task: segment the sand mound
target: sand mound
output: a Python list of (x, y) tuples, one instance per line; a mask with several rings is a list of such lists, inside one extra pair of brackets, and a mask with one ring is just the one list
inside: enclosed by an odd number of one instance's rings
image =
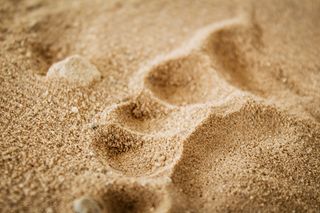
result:
[(319, 4), (314, 2), (282, 1), (262, 1), (256, 4), (251, 1), (220, 2), (214, 1), (189, 2), (185, 1), (121, 1), (113, 2), (91, 1), (71, 2), (37, 1), (21, 1), (17, 6), (9, 0), (0, 5), (0, 100), (1, 117), (0, 170), (1, 176), (0, 209), (4, 212), (160, 212), (316, 212), (320, 207), (320, 137), (319, 112), (320, 98), (319, 51), (320, 47)]

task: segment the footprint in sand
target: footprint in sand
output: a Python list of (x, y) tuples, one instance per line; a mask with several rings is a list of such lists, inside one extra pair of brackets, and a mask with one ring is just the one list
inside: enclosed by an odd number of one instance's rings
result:
[[(289, 141), (299, 141), (295, 136), (297, 130), (288, 124), (289, 120), (274, 108), (258, 103), (246, 101), (250, 95), (243, 95), (243, 90), (256, 94), (260, 94), (259, 87), (251, 77), (254, 68), (250, 62), (250, 51), (258, 52), (262, 45), (260, 28), (255, 24), (248, 23), (242, 19), (233, 19), (203, 28), (191, 41), (188, 47), (172, 53), (162, 59), (143, 68), (138, 74), (141, 78), (135, 84), (141, 85), (138, 95), (125, 102), (108, 108), (97, 117), (98, 125), (93, 138), (92, 145), (100, 160), (108, 167), (125, 176), (130, 176), (135, 179), (139, 177), (161, 177), (165, 175), (171, 177), (173, 190), (169, 193), (176, 194), (176, 200), (187, 200), (188, 206), (180, 207), (178, 201), (171, 200), (170, 208), (183, 210), (187, 209), (207, 211), (214, 209), (218, 211), (220, 206), (228, 202), (228, 198), (223, 197), (225, 190), (241, 190), (238, 185), (232, 185), (239, 182), (235, 177), (240, 178), (247, 175), (253, 177), (251, 169), (266, 161), (266, 156), (271, 156), (262, 152), (270, 143), (279, 145), (279, 153), (283, 146), (290, 147)], [(132, 185), (122, 185), (122, 190), (111, 190), (105, 194), (108, 206), (112, 211), (124, 211), (128, 209), (132, 209), (137, 212), (149, 212), (143, 207), (161, 198), (144, 187), (138, 186), (132, 191)], [(230, 209), (235, 202), (245, 202), (251, 198), (239, 199), (235, 196), (230, 203)], [(295, 176), (286, 168), (280, 167), (276, 172)], [(251, 157), (250, 152), (261, 152), (261, 158)], [(270, 166), (264, 170), (259, 167), (253, 170), (258, 172), (271, 171)], [(281, 163), (281, 156), (275, 154), (280, 162), (269, 164), (275, 167)], [(291, 152), (293, 161), (298, 158), (298, 152)], [(202, 198), (211, 197), (214, 202), (208, 202)], [(118, 188), (117, 184), (111, 184), (111, 188)], [(233, 181), (226, 182), (226, 177)], [(287, 135), (293, 136), (288, 140)], [(280, 192), (273, 190), (275, 194)], [(221, 174), (225, 175), (222, 179)]]
[[(221, 41), (220, 31), (225, 31), (231, 34), (239, 32), (233, 32), (234, 28), (242, 29), (242, 22), (236, 19), (214, 25), (201, 30), (190, 43), (187, 49), (176, 51), (157, 63), (151, 63), (151, 66), (143, 68), (142, 89), (137, 97), (128, 102), (117, 105), (101, 114), (103, 118), (99, 122), (99, 128), (94, 132), (93, 147), (99, 157), (105, 164), (122, 173), (131, 176), (155, 175), (162, 171), (169, 170), (175, 165), (181, 154), (183, 141), (188, 135), (207, 115), (207, 109), (200, 108), (202, 103), (222, 102), (232, 93), (240, 91), (233, 84), (229, 85), (228, 80), (224, 79), (216, 70), (212, 54), (222, 55), (218, 62), (222, 63), (227, 60), (232, 60), (231, 53), (224, 53), (216, 52), (208, 48)], [(230, 50), (228, 42), (224, 42), (226, 47), (226, 52)], [(173, 121), (180, 120), (178, 125)]]

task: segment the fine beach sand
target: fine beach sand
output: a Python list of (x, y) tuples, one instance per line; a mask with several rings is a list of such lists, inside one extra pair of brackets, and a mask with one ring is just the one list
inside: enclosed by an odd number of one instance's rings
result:
[(236, 0), (225, 1), (211, 0), (137, 0), (115, 1), (91, 0), (86, 1), (56, 0), (1, 0), (0, 7), (0, 184), (0, 212), (75, 212), (84, 213), (139, 212), (173, 212), (320, 212), (320, 0), (266, 0), (262, 1)]

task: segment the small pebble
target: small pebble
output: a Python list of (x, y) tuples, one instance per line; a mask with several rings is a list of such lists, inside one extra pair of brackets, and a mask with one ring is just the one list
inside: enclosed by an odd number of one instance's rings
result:
[(91, 123), (90, 122), (89, 127), (94, 130), (95, 129), (99, 126), (98, 125), (97, 123)]
[(71, 109), (71, 112), (76, 113), (80, 112), (79, 111), (77, 107), (73, 106)]
[(47, 78), (50, 79), (62, 78), (72, 83), (77, 83), (82, 86), (87, 86), (91, 84), (92, 82), (97, 81), (101, 79), (101, 75), (97, 68), (86, 59), (78, 55), (74, 55), (52, 65), (49, 69), (47, 74)]
[(48, 213), (53, 213), (54, 212), (52, 208), (50, 207), (46, 209), (45, 212)]
[(76, 213), (98, 213), (102, 212), (97, 202), (93, 199), (89, 197), (82, 197), (78, 199), (76, 199), (73, 203), (73, 208)]
[(312, 151), (312, 148), (310, 147), (309, 146), (306, 150), (306, 151), (309, 155)]

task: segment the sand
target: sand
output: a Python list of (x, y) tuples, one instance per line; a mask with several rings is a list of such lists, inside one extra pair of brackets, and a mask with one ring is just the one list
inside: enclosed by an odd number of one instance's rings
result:
[(320, 1), (276, 0), (257, 1), (241, 0), (224, 1), (212, 0), (190, 1), (182, 0), (168, 1), (164, 0), (150, 1), (143, 0), (111, 1), (94, 0), (86, 1), (38, 0), (20, 1), (2, 0), (0, 4), (0, 153), (0, 212), (140, 212), (319, 212), (320, 208)]

